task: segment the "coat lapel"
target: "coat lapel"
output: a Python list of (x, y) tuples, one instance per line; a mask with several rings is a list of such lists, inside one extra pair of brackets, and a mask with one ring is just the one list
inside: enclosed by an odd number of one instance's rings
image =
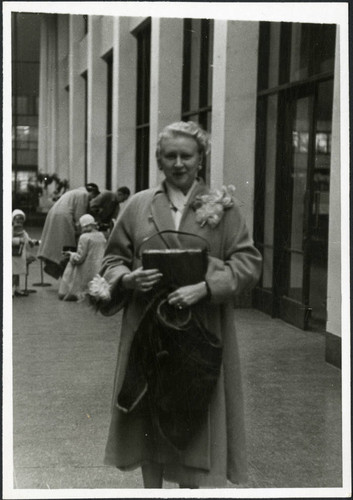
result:
[(185, 208), (183, 215), (181, 219), (179, 230), (189, 232), (197, 235), (200, 231), (200, 225), (196, 222), (195, 209), (193, 205), (197, 196), (202, 195), (208, 192), (209, 190), (203, 180), (200, 180), (198, 184), (191, 195), (186, 207)]
[[(156, 228), (156, 232), (175, 229), (170, 207), (170, 202), (165, 191), (163, 182), (156, 190), (153, 197), (151, 205), (151, 216)], [(202, 229), (195, 219), (195, 210), (193, 206), (196, 196), (204, 194), (208, 192), (208, 188), (202, 180), (200, 180), (190, 197), (180, 222), (179, 231), (183, 231), (195, 234), (202, 233)], [(170, 248), (182, 248), (182, 244), (176, 236), (173, 233), (167, 234), (163, 234), (163, 239)]]
[[(159, 232), (169, 230), (175, 230), (173, 218), (171, 212), (170, 206), (170, 202), (166, 194), (163, 182), (156, 191), (153, 198), (151, 205), (151, 216), (156, 228), (156, 232)], [(163, 234), (163, 240), (168, 247), (173, 248), (179, 248), (181, 247), (180, 243), (177, 238), (173, 233), (167, 234)]]

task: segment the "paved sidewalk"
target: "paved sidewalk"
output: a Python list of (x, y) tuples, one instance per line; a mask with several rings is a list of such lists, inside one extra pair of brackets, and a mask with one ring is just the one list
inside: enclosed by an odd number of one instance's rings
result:
[[(121, 314), (106, 318), (96, 313), (83, 304), (59, 301), (57, 296), (58, 282), (44, 274), (45, 282), (51, 283), (50, 287), (34, 287), (33, 283), (40, 281), (39, 262), (31, 264), (28, 286), (37, 291), (27, 297), (13, 299), (13, 346), (14, 448), (15, 488), (45, 489), (66, 488), (142, 488), (140, 470), (124, 473), (102, 464), (108, 425)], [(325, 344), (323, 335), (303, 331), (254, 310), (237, 310), (237, 325), (242, 361), (243, 378), (246, 406), (250, 476), (247, 488), (341, 487), (341, 430), (340, 371), (324, 361)], [(166, 484), (167, 489), (177, 485)]]

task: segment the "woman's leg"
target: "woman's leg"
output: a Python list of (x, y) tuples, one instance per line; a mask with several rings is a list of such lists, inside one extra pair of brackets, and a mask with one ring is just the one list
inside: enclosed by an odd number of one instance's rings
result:
[(151, 463), (141, 465), (144, 487), (147, 488), (162, 488), (163, 482), (163, 466), (159, 464)]

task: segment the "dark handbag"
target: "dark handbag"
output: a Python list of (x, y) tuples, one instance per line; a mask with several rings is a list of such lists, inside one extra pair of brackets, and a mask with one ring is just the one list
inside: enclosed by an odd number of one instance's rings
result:
[(161, 433), (178, 449), (185, 449), (202, 424), (207, 415), (207, 411), (220, 374), (222, 359), (222, 343), (215, 335), (210, 332), (189, 308), (179, 311), (165, 300), (159, 303), (156, 313), (156, 321), (160, 336), (160, 343), (162, 355), (159, 363), (157, 376), (153, 378), (151, 390), (158, 415), (158, 423)]
[(22, 255), (23, 250), (24, 246), (24, 243), (20, 243), (18, 244), (12, 245), (12, 256), (17, 257), (23, 256)]
[[(207, 269), (208, 261), (208, 242), (200, 236), (189, 233), (171, 230), (165, 230), (154, 234), (143, 241), (139, 249), (148, 245), (152, 245), (152, 248), (143, 250), (141, 254), (143, 269), (159, 269), (164, 276), (160, 283), (160, 287), (167, 286), (174, 288), (197, 283), (204, 280)], [(167, 234), (171, 234), (179, 239), (174, 241), (174, 246), (178, 242), (181, 246), (180, 237), (187, 237), (187, 241), (183, 244), (184, 248), (171, 248), (171, 242), (164, 237)], [(161, 243), (168, 248), (159, 248)]]
[(222, 342), (208, 330), (190, 308), (179, 310), (169, 305), (165, 297), (168, 292), (162, 290), (147, 307), (135, 334), (130, 351), (128, 363), (123, 383), (117, 398), (118, 408), (127, 413), (133, 411), (144, 412), (146, 407), (142, 402), (149, 402), (153, 421), (162, 436), (178, 450), (185, 449), (202, 425), (207, 416), (208, 408), (220, 374), (222, 359)]
[[(168, 304), (166, 298), (170, 291), (177, 287), (203, 281), (207, 270), (208, 242), (196, 235), (174, 231), (162, 231), (144, 240), (137, 253), (147, 243), (152, 244), (152, 248), (142, 251), (142, 261), (144, 268), (159, 268), (164, 274), (163, 284), (147, 305), (133, 339), (123, 383), (117, 398), (117, 405), (124, 412), (145, 411), (147, 405), (140, 402), (147, 402), (155, 426), (163, 437), (178, 450), (185, 449), (207, 418), (208, 408), (220, 374), (222, 359), (222, 342), (210, 332), (196, 315), (192, 307), (180, 310)], [(174, 236), (186, 235), (195, 238), (193, 243), (187, 243), (188, 248), (181, 248), (180, 240), (174, 240), (176, 248), (171, 248), (173, 241), (165, 239), (165, 233), (170, 233)]]

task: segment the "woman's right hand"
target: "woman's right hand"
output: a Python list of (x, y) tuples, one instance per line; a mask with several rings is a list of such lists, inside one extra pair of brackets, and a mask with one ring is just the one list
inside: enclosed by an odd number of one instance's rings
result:
[(158, 269), (152, 269), (144, 270), (143, 267), (140, 267), (130, 273), (128, 273), (123, 276), (121, 281), (124, 288), (132, 290), (137, 290), (141, 292), (146, 292), (150, 291), (153, 287), (155, 285), (159, 282), (163, 275)]

